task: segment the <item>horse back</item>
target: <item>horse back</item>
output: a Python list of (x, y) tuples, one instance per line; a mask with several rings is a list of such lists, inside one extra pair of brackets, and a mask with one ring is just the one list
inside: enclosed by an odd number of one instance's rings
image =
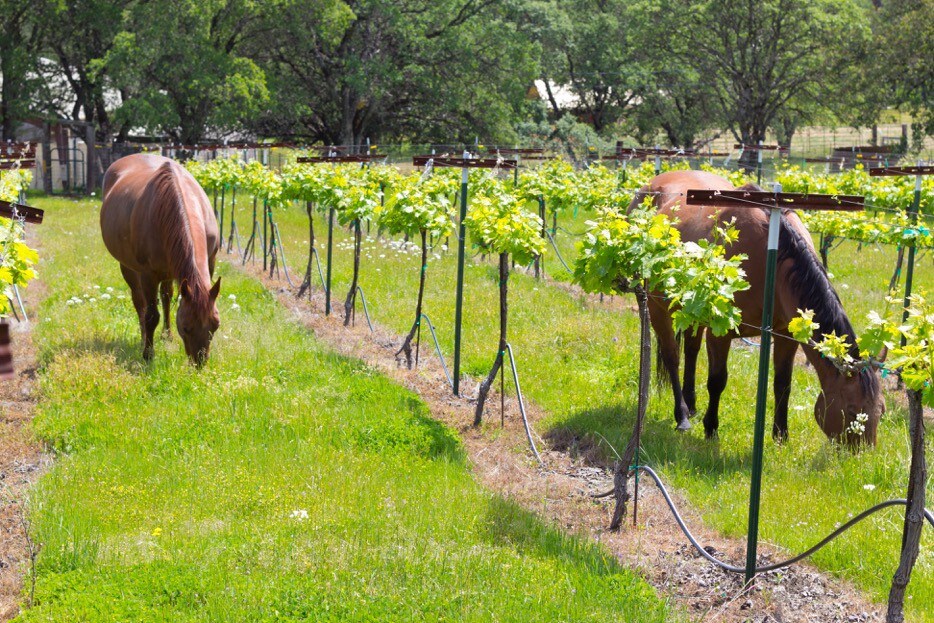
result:
[(168, 250), (171, 246), (166, 226), (168, 211), (178, 210), (178, 202), (166, 200), (165, 179), (160, 180), (160, 173), (171, 173), (179, 195), (183, 197), (184, 218), (189, 225), (183, 229), (191, 238), (199, 264), (212, 265), (219, 243), (216, 221), (207, 198), (200, 186), (185, 170), (172, 160), (156, 155), (136, 154), (122, 158), (109, 167), (105, 175), (100, 220), (103, 239), (108, 250), (120, 263), (137, 272), (153, 274), (159, 281), (174, 276)]

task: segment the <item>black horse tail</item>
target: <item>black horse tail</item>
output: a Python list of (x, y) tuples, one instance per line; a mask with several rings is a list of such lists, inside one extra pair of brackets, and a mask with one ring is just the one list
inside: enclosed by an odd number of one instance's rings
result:
[[(656, 386), (660, 388), (671, 387), (671, 379), (667, 369), (664, 364), (661, 355), (661, 343), (656, 333), (655, 340), (656, 347), (655, 352), (655, 378)], [(675, 334), (676, 346), (676, 352), (681, 352), (682, 348), (682, 334), (679, 332)]]

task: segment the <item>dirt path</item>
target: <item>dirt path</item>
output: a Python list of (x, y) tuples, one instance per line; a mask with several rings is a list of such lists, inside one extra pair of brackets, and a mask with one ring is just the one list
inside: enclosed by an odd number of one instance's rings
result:
[[(431, 344), (423, 344), (421, 364), (416, 371), (397, 366), (394, 355), (402, 339), (378, 326), (371, 334), (362, 315), (354, 328), (343, 328), (342, 309), (335, 308), (331, 318), (324, 317), (324, 295), (317, 289), (310, 299), (297, 300), (280, 280), (270, 278), (249, 265), (242, 270), (261, 279), (295, 317), (337, 352), (363, 360), (422, 396), (437, 419), (459, 430), (475, 474), (485, 485), (573, 533), (583, 535), (603, 544), (628, 567), (635, 569), (694, 621), (858, 623), (883, 620), (883, 606), (873, 603), (857, 589), (806, 564), (767, 574), (752, 591), (743, 591), (742, 576), (722, 572), (696, 554), (680, 532), (656, 487), (644, 484), (640, 492), (639, 527), (633, 528), (630, 520), (619, 535), (607, 531), (613, 509), (611, 501), (594, 501), (592, 495), (612, 488), (612, 477), (607, 467), (568, 455), (536, 436), (545, 466), (539, 467), (528, 450), (516, 400), (507, 397), (505, 428), (499, 426), (499, 396), (490, 396), (483, 430), (471, 428), (475, 400), (453, 397)], [(686, 521), (709, 551), (716, 550), (718, 557), (742, 564), (745, 556), (744, 540), (725, 538), (704, 526), (697, 514), (675, 495)], [(780, 549), (760, 545), (761, 561), (775, 561), (787, 556)], [(544, 414), (532, 403), (527, 407), (533, 430)], [(462, 382), (464, 396), (475, 396), (479, 380)]]
[[(14, 320), (11, 327), (15, 374), (14, 381), (0, 381), (0, 621), (7, 621), (17, 615), (23, 592), (24, 580), (28, 581), (33, 544), (27, 538), (27, 521), (24, 511), (30, 488), (47, 465), (49, 459), (32, 436), (30, 426), (35, 404), (36, 354), (32, 339), (32, 323), (18, 323)], [(29, 289), (30, 300), (34, 302), (41, 293), (37, 283)]]

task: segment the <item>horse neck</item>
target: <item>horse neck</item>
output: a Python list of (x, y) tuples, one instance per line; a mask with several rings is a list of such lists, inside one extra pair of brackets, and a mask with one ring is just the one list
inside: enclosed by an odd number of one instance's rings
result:
[(192, 290), (198, 293), (206, 293), (210, 286), (210, 273), (208, 263), (207, 244), (204, 233), (204, 226), (199, 217), (196, 202), (182, 191), (175, 173), (171, 166), (167, 166), (161, 171), (159, 207), (163, 212), (163, 217), (159, 221), (162, 226), (162, 238), (173, 279), (178, 282), (187, 281)]

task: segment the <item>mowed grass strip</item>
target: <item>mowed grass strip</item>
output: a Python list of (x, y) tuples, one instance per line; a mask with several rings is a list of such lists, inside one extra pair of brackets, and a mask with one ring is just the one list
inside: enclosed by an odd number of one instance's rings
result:
[(41, 273), (49, 288), (36, 329), (40, 355), (41, 400), (35, 422), (36, 433), (56, 452), (56, 462), (30, 497), (32, 537), (40, 544), (35, 604), (20, 615), (20, 621), (607, 621), (665, 621), (677, 617), (646, 583), (623, 568), (601, 547), (557, 531), (515, 505), (483, 489), (471, 478), (457, 434), (432, 420), (421, 399), (358, 363), (330, 353), (291, 320), (262, 286), (222, 264), (221, 326), (208, 365), (199, 372), (187, 363), (179, 340), (158, 340), (153, 364), (141, 364), (137, 322), (117, 267), (99, 241), (96, 202), (42, 199), (35, 203), (49, 211), (43, 228)]
[[(637, 399), (638, 319), (634, 313), (588, 302), (555, 285), (543, 283), (524, 273), (510, 276), (509, 340), (515, 350), (523, 392), (550, 414), (539, 433), (598, 445), (606, 458), (614, 458), (610, 445), (622, 450), (631, 433)], [(783, 446), (766, 441), (760, 538), (797, 554), (855, 514), (884, 499), (905, 497), (910, 457), (903, 394), (890, 389), (876, 447), (856, 454), (832, 446), (814, 421), (813, 407), (821, 386), (812, 370), (799, 366), (795, 369), (789, 415), (790, 441)], [(746, 535), (758, 350), (736, 341), (730, 358), (728, 386), (721, 400), (719, 441), (705, 441), (700, 420), (687, 435), (674, 432), (671, 392), (667, 387), (653, 389), (643, 442), (651, 464), (700, 510), (708, 524), (728, 535), (742, 538)], [(879, 602), (885, 602), (899, 556), (903, 513), (891, 508), (860, 524), (812, 558), (818, 566), (855, 582)], [(418, 250), (398, 240), (379, 240), (374, 226), (364, 244), (360, 279), (374, 320), (402, 335), (411, 325), (420, 268)], [(896, 248), (844, 242), (829, 254), (833, 282), (857, 331), (865, 326), (868, 311), (883, 309), (885, 292), (895, 264)], [(496, 354), (498, 334), (498, 272), (492, 261), (472, 254), (466, 269), (462, 369), (477, 380), (488, 371)], [(453, 346), (454, 292), (457, 247), (453, 237), (446, 253), (439, 243), (429, 261), (424, 309), (434, 323), (449, 364)], [(919, 559), (908, 591), (907, 612), (918, 621), (934, 622), (934, 532), (925, 528)], [(308, 224), (303, 207), (276, 211), (293, 277), (305, 267)], [(352, 243), (346, 231), (335, 226), (334, 286), (335, 313), (340, 317), (352, 269)], [(930, 253), (921, 254), (914, 275), (914, 288), (934, 295), (934, 275)], [(558, 224), (572, 233), (585, 231), (590, 212), (561, 214)], [(702, 351), (698, 372), (698, 414), (706, 409), (706, 358)], [(576, 238), (560, 230), (557, 241), (567, 262), (574, 262)], [(568, 280), (550, 245), (546, 258), (547, 274)], [(325, 258), (326, 220), (316, 213), (316, 233), (321, 256)], [(240, 229), (249, 231), (249, 214), (244, 202), (237, 210)], [(422, 356), (435, 357), (431, 343), (425, 342)], [(928, 455), (934, 454), (934, 435), (928, 435)], [(928, 484), (928, 499), (934, 499), (934, 478)], [(468, 394), (476, 386), (461, 382)], [(624, 304), (635, 307), (632, 297), (623, 299)], [(494, 408), (487, 417), (497, 419)]]

